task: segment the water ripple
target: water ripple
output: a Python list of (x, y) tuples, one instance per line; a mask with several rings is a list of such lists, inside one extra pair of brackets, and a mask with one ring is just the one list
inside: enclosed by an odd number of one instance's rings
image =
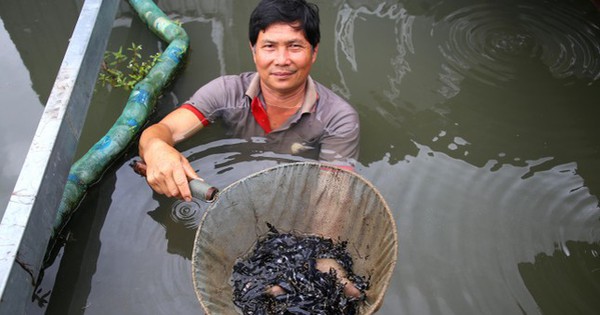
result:
[(494, 160), (482, 167), (477, 167), (415, 142), (420, 151), (415, 157), (407, 156), (404, 161), (391, 164), (385, 159), (360, 169), (360, 173), (371, 179), (387, 201), (397, 221), (399, 246), (399, 259), (386, 300), (381, 310), (381, 314), (537, 314), (541, 308), (543, 313), (562, 308), (561, 314), (592, 314), (588, 310), (600, 307), (597, 297), (600, 287), (598, 252), (600, 248), (600, 210), (597, 197), (590, 194), (583, 179), (577, 172), (578, 164), (574, 162), (553, 166), (544, 159), (529, 161), (522, 167), (506, 165), (494, 170)]
[(543, 6), (526, 2), (512, 5), (504, 3), (488, 3), (464, 7), (449, 14), (442, 20), (433, 26), (432, 35), (447, 37), (440, 45), (439, 49), (451, 67), (463, 76), (472, 78), (489, 85), (497, 85), (513, 80), (524, 66), (541, 61), (556, 78), (568, 78), (573, 77), (593, 81), (600, 79), (600, 61), (597, 57), (600, 53), (600, 28), (598, 24), (582, 17), (585, 13), (565, 5), (555, 4)]
[(192, 201), (188, 202), (181, 200), (176, 201), (172, 206), (170, 214), (170, 218), (177, 224), (182, 225), (186, 228), (195, 230), (198, 226), (206, 207), (201, 204), (203, 202), (194, 198)]

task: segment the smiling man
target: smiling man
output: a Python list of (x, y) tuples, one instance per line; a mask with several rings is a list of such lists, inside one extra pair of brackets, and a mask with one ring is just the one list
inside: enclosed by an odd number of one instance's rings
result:
[(299, 155), (342, 167), (352, 169), (358, 156), (359, 134), (359, 122), (357, 113), (347, 102), (310, 77), (310, 71), (317, 58), (320, 38), (318, 6), (303, 0), (262, 0), (250, 16), (249, 31), (250, 48), (257, 71), (220, 77), (203, 86), (187, 101), (156, 124), (149, 127), (142, 134), (139, 144), (139, 153), (147, 165), (146, 176), (149, 185), (157, 192), (167, 196), (191, 200), (191, 195), (188, 183), (189, 179), (199, 178), (186, 158), (174, 148), (175, 144), (191, 136), (203, 128), (219, 120), (226, 125), (232, 137), (247, 139), (254, 137), (263, 137), (268, 148), (274, 152)]

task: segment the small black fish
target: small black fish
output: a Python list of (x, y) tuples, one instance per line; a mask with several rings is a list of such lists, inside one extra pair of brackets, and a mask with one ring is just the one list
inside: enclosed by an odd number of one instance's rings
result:
[[(357, 314), (358, 305), (365, 297), (365, 292), (369, 287), (368, 281), (352, 272), (352, 259), (346, 250), (347, 242), (335, 243), (330, 239), (313, 236), (304, 236), (287, 233), (281, 233), (272, 225), (267, 223), (269, 230), (264, 238), (259, 239), (254, 250), (248, 257), (238, 260), (233, 268), (232, 281), (234, 289), (233, 303), (245, 314)], [(359, 294), (349, 295), (341, 278), (351, 283)], [(317, 265), (321, 259), (336, 267), (329, 268), (327, 272)]]

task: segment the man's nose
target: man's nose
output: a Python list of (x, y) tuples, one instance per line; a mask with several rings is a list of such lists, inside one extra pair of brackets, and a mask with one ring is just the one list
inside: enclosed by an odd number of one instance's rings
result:
[(289, 63), (290, 59), (289, 58), (289, 52), (287, 48), (281, 47), (283, 48), (281, 48), (277, 50), (276, 61), (275, 59), (276, 64), (280, 65), (284, 65)]

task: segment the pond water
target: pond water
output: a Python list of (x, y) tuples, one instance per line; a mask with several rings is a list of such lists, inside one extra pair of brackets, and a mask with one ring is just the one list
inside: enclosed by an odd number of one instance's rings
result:
[(3, 215), (39, 121), (67, 46), (81, 7), (81, 0), (66, 1), (59, 7), (49, 0), (0, 1), (0, 93), (2, 97), (3, 113), (0, 117), (0, 148), (3, 160), (0, 170), (0, 217)]
[[(380, 314), (600, 314), (600, 146), (600, 106), (600, 6), (589, 0), (450, 1), (420, 0), (405, 1), (319, 0), (322, 20), (322, 40), (313, 77), (353, 103), (361, 118), (361, 151), (357, 171), (378, 188), (390, 206), (397, 224), (399, 241), (398, 262)], [(70, 222), (67, 242), (49, 268), (30, 306), (30, 314), (202, 314), (191, 280), (191, 251), (196, 226), (207, 205), (200, 202), (184, 203), (154, 194), (142, 179), (127, 166), (137, 155), (135, 146), (106, 172), (100, 183), (93, 186)], [(247, 19), (256, 1), (160, 1), (159, 6), (173, 18), (180, 20), (192, 40), (188, 62), (159, 103), (153, 122), (184, 101), (200, 86), (218, 75), (253, 70), (247, 42)], [(257, 150), (251, 142), (223, 138), (223, 130), (216, 124), (180, 146), (202, 177), (222, 188), (245, 176), (294, 158)], [(107, 131), (119, 114), (128, 93), (99, 87), (92, 103), (79, 149), (79, 156)], [(108, 50), (135, 43), (142, 44), (149, 55), (166, 47), (123, 4), (115, 23)]]

